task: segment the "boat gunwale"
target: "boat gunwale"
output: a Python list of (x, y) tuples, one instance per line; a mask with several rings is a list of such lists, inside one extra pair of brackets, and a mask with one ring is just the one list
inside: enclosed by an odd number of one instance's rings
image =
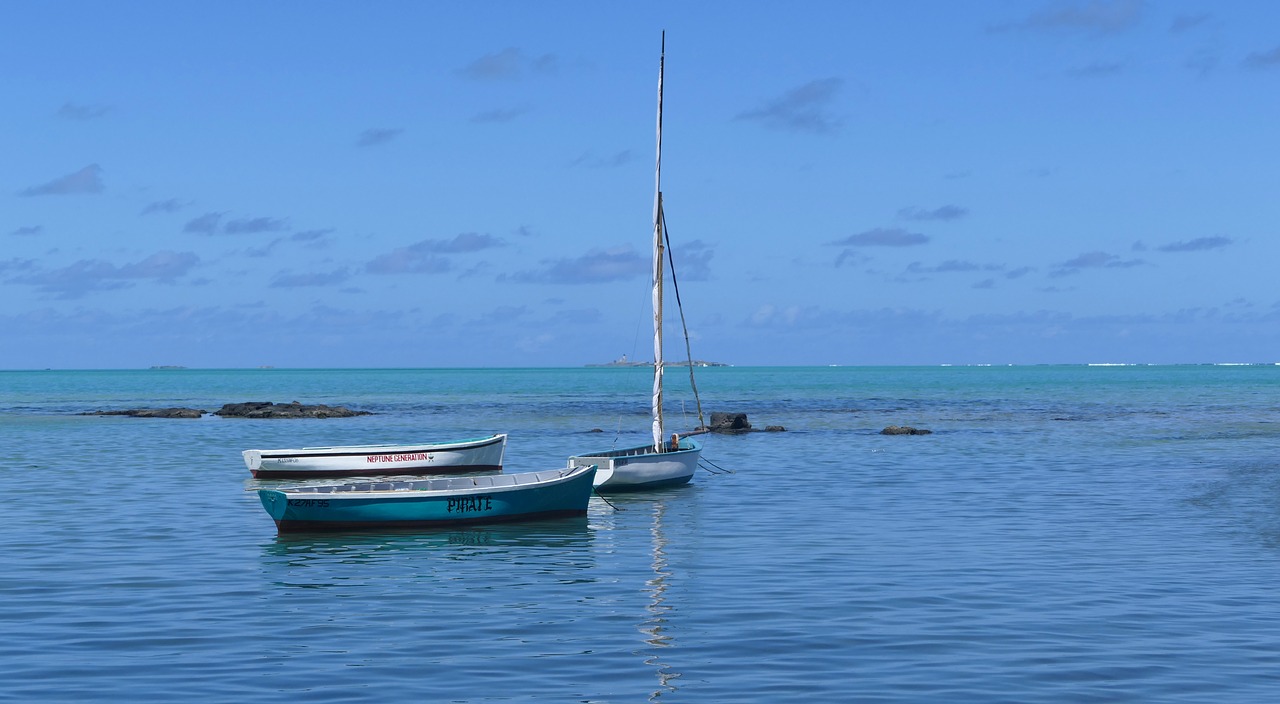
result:
[(690, 439), (685, 438), (680, 440), (681, 446), (676, 450), (672, 451), (654, 452), (652, 444), (640, 446), (600, 452), (586, 453), (570, 456), (569, 461), (586, 459), (603, 458), (611, 459), (643, 457), (647, 456), (660, 457), (673, 457), (694, 452), (699, 452), (702, 448), (700, 444)]
[(392, 455), (426, 451), (447, 451), (476, 449), (503, 442), (507, 439), (507, 434), (496, 434), (489, 437), (441, 443), (398, 444), (332, 446), (262, 450), (247, 450), (243, 452), (258, 452), (261, 459), (277, 459), (293, 457), (338, 457)]
[[(279, 493), (286, 498), (318, 498), (346, 500), (375, 498), (382, 499), (431, 499), (489, 493), (501, 493), (552, 486), (573, 480), (583, 473), (597, 469), (596, 464), (533, 472), (510, 474), (481, 475), (473, 477), (456, 477), (386, 482), (361, 482), (332, 485), (275, 488), (259, 487), (254, 491)], [(480, 485), (473, 483), (476, 479), (501, 480), (501, 484)], [(362, 489), (383, 484), (392, 484), (392, 489)], [(534, 477), (532, 481), (520, 484), (520, 478)], [(468, 479), (473, 481), (472, 487), (463, 485)], [(546, 478), (542, 475), (556, 475)]]

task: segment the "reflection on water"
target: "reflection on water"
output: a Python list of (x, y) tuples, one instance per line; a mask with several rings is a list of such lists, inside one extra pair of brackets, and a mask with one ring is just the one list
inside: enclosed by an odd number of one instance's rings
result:
[(432, 552), (435, 557), (448, 560), (465, 559), (470, 553), (469, 548), (484, 548), (503, 552), (541, 548), (587, 553), (592, 534), (585, 515), (547, 520), (453, 527), (441, 529), (392, 529), (343, 533), (296, 533), (278, 534), (263, 545), (265, 556), (286, 559), (290, 566), (304, 566), (316, 559), (330, 560), (338, 556), (348, 562), (375, 562), (412, 552)]
[(646, 665), (654, 668), (657, 674), (659, 687), (650, 694), (649, 701), (656, 701), (665, 693), (674, 693), (678, 687), (672, 682), (681, 676), (664, 661), (662, 650), (675, 645), (673, 637), (666, 632), (669, 616), (675, 607), (667, 602), (667, 590), (672, 574), (668, 568), (667, 539), (662, 526), (666, 507), (664, 499), (656, 499), (652, 506), (652, 522), (650, 528), (652, 559), (650, 565), (653, 575), (645, 581), (645, 590), (650, 598), (646, 608), (649, 617), (640, 625), (640, 630), (647, 636), (645, 641), (652, 649), (645, 661)]

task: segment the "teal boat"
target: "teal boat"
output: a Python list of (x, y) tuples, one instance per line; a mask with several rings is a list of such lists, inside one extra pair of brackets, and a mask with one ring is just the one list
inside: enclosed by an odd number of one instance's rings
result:
[(261, 502), (281, 533), (292, 532), (424, 527), (505, 522), (567, 516), (585, 516), (592, 492), (596, 466), (591, 466), (528, 473), (484, 475), (420, 480), (373, 482), (257, 490)]

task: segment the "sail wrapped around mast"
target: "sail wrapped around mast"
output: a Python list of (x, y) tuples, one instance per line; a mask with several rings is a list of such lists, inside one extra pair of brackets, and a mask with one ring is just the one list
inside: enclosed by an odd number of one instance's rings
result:
[(652, 292), (652, 300), (654, 319), (654, 372), (652, 406), (653, 419), (652, 430), (655, 451), (660, 452), (664, 444), (663, 401), (663, 372), (664, 368), (663, 345), (663, 272), (664, 266), (663, 247), (661, 179), (663, 68), (665, 56), (665, 36), (664, 32), (658, 83), (658, 101), (656, 135), (655, 194), (653, 218), (654, 228)]

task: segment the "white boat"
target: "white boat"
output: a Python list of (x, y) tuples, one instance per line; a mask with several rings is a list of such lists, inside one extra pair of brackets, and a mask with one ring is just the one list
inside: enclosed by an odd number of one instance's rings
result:
[(507, 435), (496, 434), (485, 438), (439, 443), (404, 445), (365, 445), (263, 450), (253, 449), (242, 451), (243, 458), (253, 477), (263, 479), (333, 477), (409, 474), (430, 474), (492, 470), (501, 471)]
[(645, 490), (685, 484), (690, 481), (697, 467), (701, 451), (701, 445), (691, 439), (672, 436), (671, 442), (667, 442), (663, 414), (663, 309), (665, 230), (661, 185), (663, 71), (665, 54), (665, 45), (660, 60), (658, 87), (657, 148), (653, 228), (652, 293), (654, 332), (654, 370), (652, 400), (652, 444), (637, 447), (578, 455), (569, 458), (569, 467), (598, 465), (594, 483), (598, 492), (611, 492)]

